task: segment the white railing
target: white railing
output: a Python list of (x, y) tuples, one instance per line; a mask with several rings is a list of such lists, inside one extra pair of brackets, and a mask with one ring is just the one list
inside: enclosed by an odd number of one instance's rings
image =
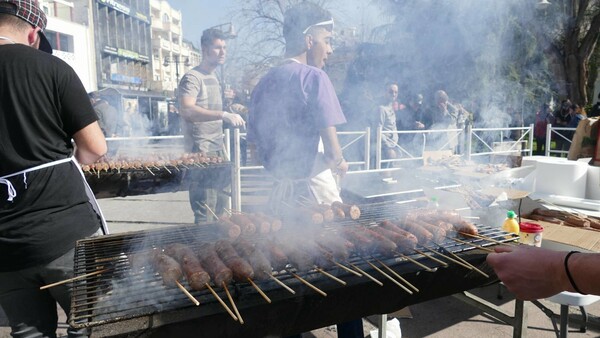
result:
[[(435, 151), (449, 149), (453, 148), (457, 145), (462, 147), (462, 143), (460, 137), (465, 132), (461, 129), (420, 130), (396, 131), (384, 131), (379, 126), (376, 136), (375, 159), (375, 169), (381, 169), (383, 163), (393, 163), (411, 161), (422, 161), (425, 150), (431, 150)], [(399, 142), (394, 142), (394, 148), (398, 151), (400, 158), (390, 159), (383, 159), (382, 150), (382, 143), (383, 137), (387, 135), (391, 136), (394, 134), (398, 135)], [(415, 135), (410, 143), (412, 147), (407, 144), (400, 144), (404, 135)], [(430, 139), (435, 138), (435, 143), (428, 143), (428, 136)], [(447, 135), (446, 139), (440, 136)]]
[[(473, 128), (470, 126), (467, 127), (467, 150), (465, 154), (466, 159), (470, 159), (471, 157), (478, 156), (505, 154), (521, 155), (526, 154), (530, 157), (533, 153), (533, 143), (534, 135), (533, 131), (534, 125), (532, 124), (527, 127), (486, 128)], [(521, 134), (517, 140), (508, 140), (507, 137), (517, 131), (521, 131)]]
[[(558, 127), (553, 127), (551, 124), (547, 124), (546, 135), (545, 156), (551, 156), (556, 153), (561, 158), (563, 154), (568, 155), (568, 150), (572, 141), (572, 135), (568, 135), (572, 132), (575, 132), (576, 128)], [(560, 149), (551, 149), (553, 135), (556, 135), (555, 140), (556, 144), (559, 145), (565, 144), (569, 145), (566, 150)]]

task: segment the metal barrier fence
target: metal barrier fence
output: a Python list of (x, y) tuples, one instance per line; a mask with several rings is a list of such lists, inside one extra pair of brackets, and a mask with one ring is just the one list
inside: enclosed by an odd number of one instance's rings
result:
[[(568, 150), (572, 142), (572, 137), (576, 129), (577, 128), (558, 127), (554, 127), (550, 124), (547, 124), (546, 131), (545, 156), (551, 156), (556, 153), (560, 158), (564, 154), (565, 156), (568, 155)], [(555, 145), (560, 148), (552, 149), (552, 143), (554, 137)], [(565, 151), (565, 146), (567, 146)]]
[[(358, 171), (369, 170), (373, 167), (380, 170), (383, 166), (412, 161), (416, 163), (423, 160), (425, 151), (449, 150), (464, 156), (467, 160), (472, 157), (496, 154), (525, 154), (532, 155), (533, 147), (533, 124), (527, 127), (515, 128), (473, 128), (469, 125), (466, 130), (460, 129), (391, 131), (383, 131), (380, 127), (376, 131), (375, 140), (373, 145), (371, 139), (371, 131), (368, 127), (362, 131), (338, 131), (338, 135), (344, 156), (353, 145), (355, 149), (360, 149), (360, 159), (348, 161), (351, 171)], [(243, 172), (255, 171), (260, 175), (268, 176), (263, 166), (257, 164), (252, 154), (245, 145), (246, 133), (242, 133), (239, 129), (233, 129), (233, 136), (228, 128), (224, 133), (225, 150), (233, 165), (233, 177), (231, 202), (233, 210), (241, 210), (242, 183), (241, 178)], [(175, 153), (184, 152), (183, 135), (167, 136), (122, 137), (106, 138), (111, 150), (111, 144), (117, 144), (121, 147), (135, 149), (140, 156), (164, 152)], [(393, 159), (384, 159), (382, 152), (382, 138), (397, 133), (399, 141), (393, 144), (401, 157)], [(547, 131), (548, 135), (564, 130), (575, 130), (571, 128), (553, 128), (549, 125)], [(564, 153), (564, 151), (550, 150), (548, 136), (546, 147), (546, 155), (553, 153)], [(521, 133), (519, 137), (508, 140), (506, 134)], [(374, 152), (374, 163), (371, 163), (371, 152)], [(560, 134), (563, 138), (570, 143), (569, 139)], [(146, 146), (140, 147), (141, 142)]]

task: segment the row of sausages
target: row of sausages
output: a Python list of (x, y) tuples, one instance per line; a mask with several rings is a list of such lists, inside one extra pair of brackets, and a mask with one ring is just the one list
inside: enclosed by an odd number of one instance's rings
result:
[(149, 156), (145, 158), (133, 158), (121, 157), (114, 159), (104, 158), (101, 160), (92, 164), (82, 165), (82, 169), (84, 172), (117, 170), (117, 171), (131, 169), (160, 168), (197, 165), (202, 166), (210, 164), (223, 163), (223, 158), (216, 156), (209, 157), (202, 153), (185, 153), (177, 157), (172, 157), (161, 155)]
[(358, 220), (361, 215), (361, 210), (357, 205), (347, 204), (339, 201), (335, 201), (330, 204), (301, 205), (288, 208), (286, 215), (297, 221), (315, 225), (320, 225), (326, 222), (331, 222), (337, 220), (351, 219), (352, 220)]
[(257, 233), (266, 234), (279, 231), (282, 227), (282, 221), (279, 219), (261, 212), (257, 212), (255, 213), (234, 213), (229, 216), (221, 216), (216, 223), (221, 233), (230, 239), (235, 240), (241, 235), (252, 235)]
[[(448, 231), (467, 226), (462, 221), (456, 226), (449, 222), (452, 218), (440, 221), (436, 224), (429, 223), (445, 216), (438, 215), (434, 217), (424, 217), (420, 220), (412, 220), (407, 217), (403, 220), (385, 220), (371, 226), (345, 226), (316, 234), (311, 238), (306, 238), (302, 241), (298, 241), (298, 236), (293, 234), (283, 234), (254, 242), (242, 237), (234, 241), (220, 240), (213, 243), (202, 243), (195, 252), (191, 247), (178, 243), (165, 246), (163, 250), (153, 250), (151, 254), (145, 256), (150, 258), (150, 264), (162, 277), (165, 285), (171, 286), (184, 275), (193, 289), (201, 290), (211, 281), (219, 287), (232, 281), (243, 282), (250, 280), (263, 280), (269, 278), (273, 271), (280, 271), (292, 266), (298, 271), (308, 271), (317, 267), (327, 268), (338, 262), (347, 262), (352, 254), (367, 256), (375, 254), (390, 256), (400, 253), (413, 253), (418, 244), (426, 245), (432, 242), (439, 242), (446, 236)], [(476, 231), (476, 226), (471, 223), (469, 229)]]

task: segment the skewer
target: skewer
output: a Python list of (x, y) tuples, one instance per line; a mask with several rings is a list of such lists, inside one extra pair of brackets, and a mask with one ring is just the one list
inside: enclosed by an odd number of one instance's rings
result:
[(424, 246), (424, 248), (430, 251), (447, 259), (470, 270), (473, 270), (474, 266), (470, 264), (466, 264), (460, 261), (448, 256), (441, 253), (431, 248), (427, 247)]
[(40, 287), (40, 290), (43, 290), (49, 288), (67, 283), (81, 279), (91, 276), (95, 275), (100, 274), (109, 270), (109, 268), (105, 268), (105, 269), (100, 270), (89, 273), (71, 278), (57, 282), (51, 284), (45, 285)]
[(270, 274), (267, 274), (268, 276), (281, 286), (288, 291), (293, 294), (295, 294), (295, 291), (282, 282), (274, 276)]
[(151, 170), (149, 167), (145, 167), (154, 177), (155, 175)]
[(290, 271), (287, 271), (293, 276), (299, 280), (303, 283), (311, 288), (323, 296), (326, 297), (327, 295), (326, 293), (319, 289), (315, 286), (304, 279), (296, 274)]
[(370, 279), (377, 284), (381, 286), (383, 286), (383, 283), (372, 276), (364, 271), (354, 264), (352, 263), (347, 263), (355, 269), (357, 270), (368, 278)]
[(486, 240), (497, 244), (511, 246), (518, 246), (514, 244), (509, 242), (501, 242), (486, 236), (478, 235), (471, 234), (462, 232), (457, 232), (460, 234), (469, 237), (477, 238)]
[(359, 277), (362, 277), (362, 274), (359, 273), (354, 270), (351, 269), (339, 263), (332, 260), (330, 260), (330, 262), (343, 269), (346, 271), (351, 273)]
[[(213, 210), (212, 212), (212, 209), (205, 203), (203, 204), (206, 209), (218, 220), (219, 218)], [(197, 200), (196, 202), (197, 204), (201, 206), (202, 206)]]
[(441, 264), (445, 267), (449, 266), (448, 265), (447, 263), (428, 254), (422, 251), (415, 248), (414, 251), (428, 258)]
[(400, 287), (408, 293), (411, 294), (413, 294), (414, 293), (389, 275), (380, 269), (372, 263), (365, 259), (364, 259), (371, 267), (380, 273), (385, 277), (392, 281), (392, 282)]
[(379, 263), (397, 278), (406, 284), (411, 288), (417, 292), (419, 292), (419, 289), (409, 282), (404, 278), (388, 266), (378, 259), (376, 258), (374, 258), (376, 262), (377, 261)]
[(442, 248), (446, 250), (447, 252), (458, 260), (459, 260), (473, 267), (473, 270), (479, 273), (484, 276), (484, 277), (489, 278), (489, 275), (482, 271), (476, 267), (472, 265), (465, 260), (459, 256), (451, 252), (440, 246)]
[(243, 318), (241, 316), (229, 291), (224, 281), (222, 284), (223, 289), (224, 289), (229, 300), (239, 320), (240, 324), (244, 324)]
[(179, 281), (175, 281), (177, 286), (196, 306), (199, 306), (200, 303), (199, 302), (193, 295), (188, 292), (185, 288)]
[(271, 303), (272, 302), (268, 296), (256, 285), (252, 279), (248, 278), (249, 283), (253, 286), (262, 297), (269, 303)]
[(172, 172), (168, 169), (166, 165), (163, 166), (166, 171), (170, 174), (172, 174)]
[(466, 241), (461, 240), (457, 238), (454, 238), (446, 236), (446, 238), (448, 238), (459, 243), (465, 244), (488, 252), (493, 253), (494, 251), (490, 249), (486, 248), (476, 244), (470, 243)]
[(235, 315), (231, 310), (218, 295), (211, 286), (207, 283), (205, 284), (210, 291), (213, 295), (219, 302), (230, 315), (233, 319), (237, 321), (239, 319)]
[(415, 264), (429, 272), (434, 272), (435, 270), (413, 259), (403, 254), (399, 253), (396, 254), (398, 254), (405, 260), (409, 261)]
[(328, 277), (333, 280), (343, 285), (344, 285), (348, 284), (344, 281), (334, 276), (318, 267), (315, 266), (316, 271), (317, 271)]

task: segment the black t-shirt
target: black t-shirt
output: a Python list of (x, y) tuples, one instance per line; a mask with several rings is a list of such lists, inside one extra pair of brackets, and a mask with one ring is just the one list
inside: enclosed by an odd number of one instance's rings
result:
[[(43, 164), (70, 157), (74, 151), (71, 143), (72, 135), (98, 119), (87, 96), (85, 89), (73, 69), (60, 59), (25, 45), (0, 45), (0, 127), (0, 177)], [(82, 177), (72, 162), (62, 164), (8, 178), (16, 190), (17, 195), (12, 202), (8, 201), (7, 185), (0, 184), (0, 271), (12, 271), (47, 263), (60, 256), (75, 246), (75, 241), (92, 234), (100, 227), (99, 218), (91, 208), (86, 196)]]

